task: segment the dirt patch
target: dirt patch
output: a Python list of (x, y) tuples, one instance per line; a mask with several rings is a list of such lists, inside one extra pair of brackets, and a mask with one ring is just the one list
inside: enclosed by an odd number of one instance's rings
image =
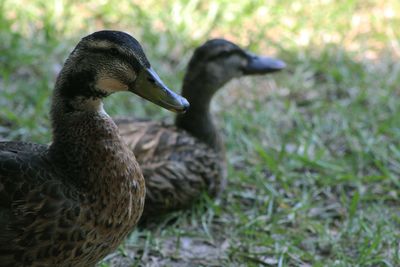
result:
[(227, 259), (227, 251), (229, 247), (229, 243), (227, 241), (219, 242), (211, 242), (202, 238), (196, 237), (183, 236), (179, 237), (173, 237), (164, 239), (156, 246), (146, 249), (146, 245), (142, 246), (139, 244), (134, 246), (126, 245), (124, 249), (109, 255), (104, 262), (113, 267), (138, 266), (154, 267), (163, 266), (175, 266), (179, 267), (190, 266), (221, 266)]

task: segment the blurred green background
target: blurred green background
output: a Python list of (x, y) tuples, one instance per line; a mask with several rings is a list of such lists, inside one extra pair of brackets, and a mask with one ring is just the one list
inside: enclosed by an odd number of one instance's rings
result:
[[(238, 266), (242, 264), (249, 266), (400, 266), (400, 90), (399, 86), (400, 76), (400, 4), (399, 0), (343, 1), (326, 0), (294, 1), (226, 1), (162, 0), (137, 1), (90, 1), (0, 0), (0, 139), (27, 140), (44, 143), (50, 141), (48, 113), (50, 95), (58, 72), (68, 54), (83, 36), (100, 29), (114, 29), (128, 31), (141, 42), (154, 68), (172, 89), (179, 90), (186, 65), (194, 48), (210, 38), (224, 37), (256, 53), (283, 58), (289, 66), (284, 72), (263, 77), (244, 78), (230, 83), (216, 96), (212, 108), (225, 137), (229, 164), (229, 187), (219, 203), (205, 197), (191, 211), (174, 214), (172, 223), (165, 223), (152, 230), (136, 230), (121, 248), (104, 262), (103, 266), (135, 265), (164, 266)], [(106, 109), (110, 114), (171, 120), (171, 114), (139, 99), (122, 94), (113, 96), (106, 100)]]

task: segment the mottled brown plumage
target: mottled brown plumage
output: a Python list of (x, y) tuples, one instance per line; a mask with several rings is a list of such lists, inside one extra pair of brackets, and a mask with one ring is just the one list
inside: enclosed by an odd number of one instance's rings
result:
[(173, 126), (158, 122), (144, 122), (134, 121), (130, 119), (118, 119), (117, 121), (122, 137), (124, 137), (129, 147), (133, 148), (134, 153), (139, 153), (138, 158), (146, 183), (146, 198), (144, 215), (146, 219), (153, 216), (157, 216), (169, 211), (185, 208), (192, 204), (201, 193), (206, 191), (211, 195), (216, 195), (221, 189), (225, 173), (225, 161), (224, 154), (219, 150), (214, 149), (191, 135), (186, 131)]
[(190, 109), (184, 114), (178, 115), (174, 126), (159, 122), (141, 121), (129, 118), (121, 118), (116, 120), (122, 136), (134, 152), (141, 167), (146, 183), (147, 192), (143, 219), (150, 219), (166, 212), (180, 209), (190, 206), (204, 191), (214, 196), (221, 192), (226, 182), (226, 166), (224, 146), (217, 128), (214, 124), (209, 108), (212, 97), (216, 91), (233, 78), (253, 74), (262, 74), (281, 70), (286, 65), (280, 60), (252, 55), (231, 42), (220, 39), (215, 39), (207, 42), (196, 50), (188, 66), (182, 89), (182, 95), (188, 99), (191, 105)]
[(0, 142), (0, 266), (55, 266), (66, 267), (91, 266), (115, 249), (132, 229), (139, 219), (144, 205), (145, 189), (143, 177), (134, 155), (121, 138), (113, 121), (103, 110), (102, 99), (112, 93), (118, 91), (131, 91), (140, 95), (169, 109), (182, 110), (187, 109), (187, 102), (171, 92), (164, 86), (151, 68), (138, 42), (126, 33), (111, 31), (101, 31), (83, 38), (68, 58), (57, 80), (52, 102), (51, 115), (53, 134), (53, 141), (50, 146), (19, 142)]

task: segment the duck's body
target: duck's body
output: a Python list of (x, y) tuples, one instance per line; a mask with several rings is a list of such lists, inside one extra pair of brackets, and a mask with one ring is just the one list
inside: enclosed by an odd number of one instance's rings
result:
[(215, 92), (231, 79), (248, 74), (261, 74), (280, 70), (284, 67), (284, 63), (278, 60), (251, 55), (234, 44), (225, 40), (217, 39), (207, 42), (196, 50), (189, 64), (182, 88), (182, 95), (188, 99), (191, 105), (190, 109), (184, 114), (178, 114), (174, 125), (149, 121), (141, 121), (128, 118), (121, 118), (116, 120), (122, 136), (134, 152), (141, 167), (145, 178), (147, 191), (143, 219), (150, 219), (163, 213), (188, 207), (206, 191), (212, 196), (218, 195), (223, 189), (226, 183), (226, 165), (224, 145), (217, 127), (214, 123), (210, 111), (210, 103)]
[[(128, 90), (145, 95), (142, 91), (159, 89), (164, 92), (167, 88), (154, 84), (154, 79), (149, 83), (143, 82), (143, 66), (147, 61), (137, 41), (127, 34), (119, 32), (104, 31), (95, 33), (83, 39), (71, 54), (58, 78), (53, 96), (51, 115), (53, 134), (53, 143), (49, 146), (30, 143), (0, 142), (0, 266), (56, 266), (61, 267), (92, 266), (118, 246), (140, 218), (143, 209), (145, 194), (144, 180), (138, 164), (132, 152), (121, 138), (114, 122), (103, 110), (102, 98), (116, 91)], [(134, 57), (126, 59), (136, 61), (136, 69), (125, 65), (130, 64), (117, 58), (115, 51), (108, 55), (110, 49), (126, 49), (125, 53), (138, 53)], [(164, 100), (175, 106), (175, 95)], [(105, 73), (100, 72), (110, 67), (116, 67)], [(139, 81), (143, 89), (137, 88)], [(160, 99), (147, 98), (156, 102)], [(130, 76), (133, 81), (126, 81)], [(170, 109), (171, 104), (165, 104)]]
[[(78, 125), (73, 122), (70, 126), (85, 132), (84, 137), (80, 134), (63, 136), (62, 141), (56, 141), (49, 147), (26, 143), (0, 143), (0, 178), (3, 189), (0, 205), (1, 223), (2, 229), (8, 229), (0, 232), (0, 266), (91, 266), (118, 246), (137, 222), (143, 209), (145, 188), (141, 172), (133, 154), (120, 139), (115, 125), (107, 115), (88, 115), (86, 120), (79, 120)], [(128, 209), (121, 207), (127, 205)]]
[(129, 147), (133, 149), (141, 168), (146, 181), (146, 207), (143, 215), (145, 219), (162, 214), (169, 211), (187, 208), (205, 191), (213, 197), (222, 190), (226, 175), (225, 159), (224, 154), (219, 150), (211, 147), (193, 136), (188, 132), (175, 126), (160, 122), (144, 121), (140, 121), (132, 119), (118, 119), (117, 121), (121, 134), (125, 139)]

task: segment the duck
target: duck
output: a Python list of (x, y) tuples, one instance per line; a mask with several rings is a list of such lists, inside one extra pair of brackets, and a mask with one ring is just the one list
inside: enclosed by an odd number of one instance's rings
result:
[(250, 75), (273, 73), (285, 69), (285, 62), (279, 59), (254, 54), (225, 39), (213, 39), (206, 42), (195, 50), (190, 60), (184, 77), (181, 95), (189, 101), (191, 107), (186, 113), (177, 115), (174, 124), (124, 117), (119, 117), (115, 120), (122, 137), (135, 154), (140, 165), (144, 176), (147, 190), (144, 211), (142, 217), (144, 224), (171, 212), (188, 208), (205, 192), (212, 197), (218, 197), (226, 186), (227, 176), (227, 166), (225, 154), (225, 149), (222, 137), (210, 111), (210, 104), (216, 92), (232, 79)]
[(111, 117), (104, 110), (103, 99), (116, 92), (131, 92), (171, 111), (184, 112), (189, 106), (187, 100), (170, 90), (163, 82), (151, 66), (139, 42), (129, 34), (121, 31), (104, 30), (93, 33), (81, 39), (64, 64), (57, 78), (51, 102), (50, 116), (52, 132), (52, 142), (48, 145), (17, 141), (0, 142), (0, 266), (33, 266), (82, 267), (93, 266), (104, 257), (117, 248), (138, 221), (143, 209), (145, 197), (145, 184), (142, 173), (133, 153), (126, 145)]

